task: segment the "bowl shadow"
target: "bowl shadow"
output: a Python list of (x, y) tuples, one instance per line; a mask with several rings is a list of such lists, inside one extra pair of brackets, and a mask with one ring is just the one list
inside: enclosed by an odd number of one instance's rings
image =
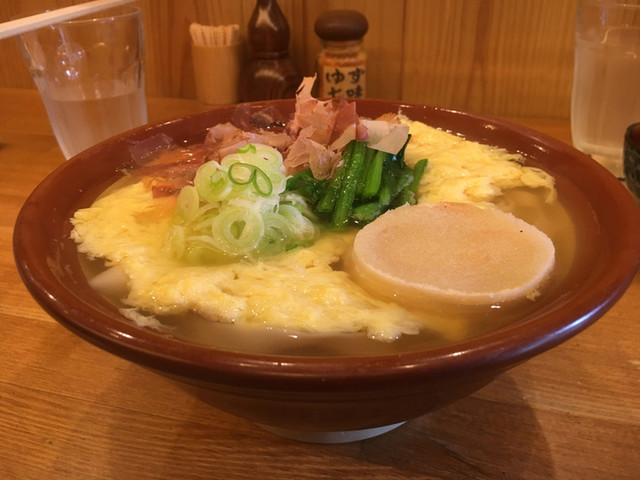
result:
[[(500, 389), (509, 399), (509, 403), (500, 403), (484, 398), (481, 391), (427, 414), (409, 421), (400, 427), (376, 437), (352, 442), (330, 445), (295, 441), (272, 434), (255, 425), (255, 437), (245, 438), (247, 448), (265, 449), (264, 441), (275, 449), (287, 449), (289, 458), (294, 454), (309, 455), (310, 449), (327, 462), (331, 462), (333, 473), (341, 473), (340, 478), (360, 478), (362, 471), (346, 467), (356, 461), (364, 468), (367, 464), (387, 467), (391, 473), (389, 478), (488, 479), (507, 478), (511, 480), (539, 478), (555, 478), (550, 448), (532, 407), (527, 402), (508, 372), (493, 381), (500, 383)], [(215, 405), (217, 392), (195, 386), (176, 382), (179, 388), (208, 406)], [(279, 469), (280, 459), (271, 461), (265, 458), (261, 466), (263, 474)], [(300, 468), (300, 475), (308, 474), (309, 465), (291, 465), (290, 478), (297, 478), (296, 469)], [(238, 419), (246, 428), (251, 428), (249, 421)]]
[(514, 380), (506, 374), (494, 381), (502, 383), (501, 388), (508, 390), (511, 404), (499, 404), (475, 394), (409, 422), (405, 426), (383, 436), (362, 442), (360, 459), (404, 471), (409, 475), (417, 474), (449, 479), (487, 479), (508, 478), (512, 480), (537, 478), (544, 479), (555, 478), (554, 469), (550, 448), (533, 409), (524, 399)]

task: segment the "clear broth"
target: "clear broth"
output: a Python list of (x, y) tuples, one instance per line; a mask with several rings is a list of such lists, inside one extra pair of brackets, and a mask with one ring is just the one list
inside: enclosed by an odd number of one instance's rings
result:
[[(389, 354), (414, 351), (441, 346), (478, 336), (528, 316), (557, 295), (561, 289), (574, 260), (576, 243), (576, 233), (570, 215), (560, 202), (545, 203), (542, 191), (523, 189), (513, 189), (495, 203), (503, 210), (510, 212), (545, 232), (553, 241), (556, 251), (556, 263), (550, 279), (541, 288), (541, 295), (535, 300), (522, 300), (511, 305), (495, 305), (472, 313), (449, 315), (436, 314), (427, 310), (419, 313), (424, 322), (424, 328), (416, 335), (404, 335), (394, 342), (373, 341), (364, 333), (327, 334), (292, 331), (264, 326), (247, 326), (213, 321), (194, 313), (174, 316), (156, 317), (161, 323), (157, 334), (170, 336), (183, 341), (223, 350), (250, 353), (301, 356), (355, 356)], [(88, 279), (105, 270), (102, 261), (91, 261), (80, 254), (81, 264)], [(127, 308), (115, 294), (106, 298), (118, 308)]]

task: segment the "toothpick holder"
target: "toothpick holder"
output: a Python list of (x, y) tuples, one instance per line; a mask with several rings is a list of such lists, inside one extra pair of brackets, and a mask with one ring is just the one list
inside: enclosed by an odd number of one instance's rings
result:
[(194, 70), (194, 74), (197, 99), (204, 103), (212, 105), (227, 105), (239, 102), (239, 90), (238, 86), (242, 64), (243, 54), (242, 41), (235, 44), (222, 46), (207, 46), (191, 45)]

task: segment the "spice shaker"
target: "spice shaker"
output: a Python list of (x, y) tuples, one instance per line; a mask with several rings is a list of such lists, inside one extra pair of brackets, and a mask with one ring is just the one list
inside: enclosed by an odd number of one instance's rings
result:
[(330, 98), (342, 96), (349, 98), (360, 98), (366, 96), (366, 53), (362, 47), (362, 40), (368, 29), (368, 23), (366, 18), (362, 13), (352, 10), (331, 10), (323, 13), (317, 18), (314, 26), (316, 35), (320, 38), (323, 48), (317, 59), (318, 89), (318, 97), (323, 98)]
[(240, 88), (242, 101), (253, 101), (284, 98), (293, 98), (302, 78), (291, 61), (288, 50), (290, 35), (289, 25), (276, 0), (258, 0), (250, 18), (247, 29), (247, 33), (249, 48), (249, 60), (247, 68), (241, 78)]

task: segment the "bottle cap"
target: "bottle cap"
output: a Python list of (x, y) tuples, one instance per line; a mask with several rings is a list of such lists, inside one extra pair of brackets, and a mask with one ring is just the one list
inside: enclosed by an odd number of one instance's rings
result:
[(331, 41), (348, 41), (361, 39), (366, 33), (368, 29), (368, 23), (366, 18), (362, 13), (352, 10), (329, 10), (320, 15), (316, 20), (314, 27), (316, 33), (321, 39)]

